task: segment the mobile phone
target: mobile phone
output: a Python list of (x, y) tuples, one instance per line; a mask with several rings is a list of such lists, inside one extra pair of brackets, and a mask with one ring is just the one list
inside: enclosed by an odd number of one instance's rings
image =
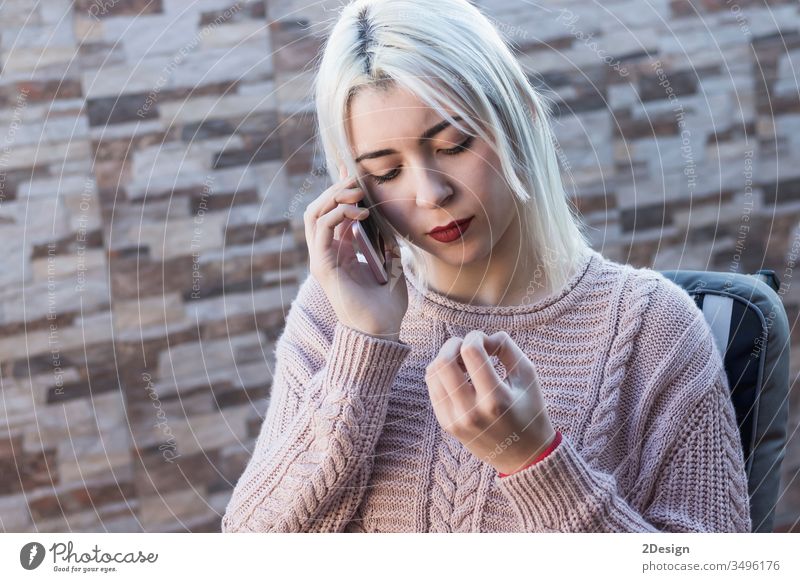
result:
[[(386, 255), (385, 253), (386, 247), (385, 242), (372, 218), (372, 214), (363, 220), (353, 220), (351, 227), (354, 241), (357, 246), (361, 256), (367, 264), (373, 274), (376, 281), (380, 284), (386, 284), (389, 280), (385, 260)], [(366, 206), (360, 200), (357, 205), (362, 208)], [(372, 208), (370, 212), (374, 213), (376, 209)]]

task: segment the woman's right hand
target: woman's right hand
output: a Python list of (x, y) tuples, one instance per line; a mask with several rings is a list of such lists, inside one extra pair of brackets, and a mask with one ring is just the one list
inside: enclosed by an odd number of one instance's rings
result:
[[(304, 213), (305, 234), (310, 258), (310, 271), (323, 288), (338, 318), (343, 324), (367, 334), (395, 341), (399, 339), (400, 324), (408, 306), (407, 290), (397, 248), (392, 249), (395, 266), (388, 275), (402, 279), (381, 285), (376, 281), (368, 265), (358, 261), (353, 246), (353, 238), (349, 227), (353, 221), (362, 220), (369, 215), (369, 210), (357, 207), (357, 202), (363, 198), (364, 192), (358, 187), (355, 177), (347, 176), (344, 166), (340, 164), (340, 181), (332, 185), (310, 204)], [(334, 234), (341, 231), (340, 241)]]

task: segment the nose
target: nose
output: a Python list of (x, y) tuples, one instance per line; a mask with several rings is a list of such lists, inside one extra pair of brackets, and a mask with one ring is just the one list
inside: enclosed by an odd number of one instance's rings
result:
[(412, 169), (415, 187), (416, 187), (416, 202), (417, 206), (427, 209), (439, 209), (445, 207), (450, 201), (454, 194), (454, 190), (450, 184), (448, 176), (436, 168), (423, 165)]

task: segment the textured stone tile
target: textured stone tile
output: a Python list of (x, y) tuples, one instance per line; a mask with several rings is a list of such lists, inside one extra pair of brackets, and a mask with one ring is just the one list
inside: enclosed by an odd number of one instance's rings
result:
[(4, 64), (4, 74), (19, 74), (30, 73), (36, 70), (42, 71), (47, 70), (53, 72), (66, 66), (76, 57), (77, 48), (73, 45), (60, 46), (56, 45), (25, 47), (16, 48), (12, 51), (4, 51), (2, 57)]
[(132, 462), (130, 436), (116, 426), (104, 433), (85, 436), (75, 436), (63, 441), (58, 448), (58, 459), (59, 475), (62, 482), (68, 482), (79, 481), (86, 478), (105, 475), (111, 472), (117, 467), (126, 466)]
[(46, 148), (40, 148), (36, 145), (30, 145), (11, 148), (7, 157), (4, 161), (3, 168), (11, 170), (31, 167), (33, 161), (38, 165), (85, 159), (88, 157), (88, 142), (81, 140), (76, 140), (68, 142), (53, 144)]
[(91, 479), (77, 486), (65, 487), (58, 487), (54, 489), (40, 489), (29, 497), (29, 506), (33, 519), (37, 521), (55, 518), (59, 516), (64, 517), (74, 513), (111, 503), (118, 503), (134, 495), (134, 491), (129, 470), (117, 472), (111, 479), (107, 476), (101, 479)]
[(220, 455), (217, 451), (201, 452), (183, 455), (173, 463), (165, 462), (163, 458), (159, 456), (157, 460), (153, 461), (146, 466), (137, 467), (136, 476), (136, 484), (137, 496), (148, 497), (189, 490), (195, 483), (207, 483), (215, 480), (219, 472)]
[(253, 314), (258, 311), (281, 309), (287, 311), (294, 293), (296, 293), (297, 288), (291, 285), (274, 287), (252, 292), (228, 294), (203, 300), (193, 300), (187, 307), (187, 312), (193, 320), (202, 323), (213, 320), (232, 318), (241, 314)]
[[(258, 112), (275, 110), (276, 99), (268, 93), (263, 94), (241, 95), (234, 94), (191, 97), (187, 100), (166, 102), (160, 105), (160, 117), (165, 127), (169, 127), (175, 124), (184, 124), (206, 122), (216, 119), (237, 119), (253, 115)], [(234, 132), (230, 131), (223, 135), (227, 135)]]
[(132, 256), (116, 258), (110, 261), (112, 293), (113, 297), (121, 300), (134, 299), (176, 291), (190, 291), (192, 284), (192, 256), (182, 256), (163, 262), (156, 262), (149, 259), (146, 254), (142, 257)]
[(117, 17), (125, 15), (142, 15), (155, 14), (163, 12), (163, 0), (76, 0), (74, 9), (77, 15), (81, 15), (85, 12), (90, 16), (97, 19)]
[(106, 97), (87, 100), (87, 106), (88, 118), (90, 126), (105, 126), (118, 123), (129, 122), (134, 122), (140, 119), (152, 119), (158, 117), (158, 107), (150, 107), (147, 102), (148, 94), (141, 93), (114, 97)]
[(245, 363), (255, 357), (260, 356), (262, 347), (260, 336), (256, 332), (239, 336), (214, 341), (174, 346), (160, 355), (158, 366), (158, 378), (172, 377), (189, 379), (198, 376), (205, 376), (206, 370), (231, 369), (237, 364)]
[(17, 495), (0, 495), (0, 532), (5, 533), (19, 533), (24, 531), (28, 531), (32, 524), (23, 494)]
[(180, 294), (172, 293), (161, 296), (146, 298), (139, 300), (132, 300), (115, 302), (114, 309), (114, 321), (115, 329), (138, 329), (156, 327), (182, 322), (185, 320), (185, 314)]
[[(124, 406), (119, 391), (94, 394), (89, 400), (69, 400), (54, 406), (37, 406), (33, 420), (24, 429), (24, 446), (27, 451), (35, 451), (45, 449), (57, 449), (73, 439), (93, 438), (98, 439), (100, 434), (111, 434), (125, 424)], [(128, 433), (120, 431), (123, 435)]]
[(308, 63), (313, 61), (321, 47), (320, 39), (312, 33), (307, 22), (294, 17), (270, 22), (271, 39), (275, 50), (274, 60), (276, 70), (281, 72), (292, 71), (298, 71), (308, 66)]
[[(250, 412), (251, 405), (245, 405), (224, 408), (218, 412), (202, 415), (197, 415), (190, 419), (169, 418), (165, 425), (150, 427), (137, 427), (137, 433), (134, 445), (140, 450), (148, 447), (174, 445), (172, 457), (176, 463), (185, 455), (195, 453), (202, 450), (209, 451), (245, 438), (246, 432), (246, 420)], [(224, 426), (226, 430), (220, 430), (219, 426)]]
[(141, 514), (143, 526), (146, 530), (159, 531), (162, 526), (172, 526), (177, 527), (182, 523), (187, 522), (197, 519), (198, 515), (212, 513), (205, 500), (197, 489), (189, 489), (160, 495), (147, 497), (142, 499)]

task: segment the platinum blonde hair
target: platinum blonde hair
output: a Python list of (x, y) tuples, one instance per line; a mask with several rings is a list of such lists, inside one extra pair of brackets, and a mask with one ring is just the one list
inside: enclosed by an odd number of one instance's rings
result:
[[(581, 221), (571, 207), (562, 184), (550, 122), (549, 104), (533, 87), (519, 63), (492, 23), (481, 11), (466, 0), (355, 0), (343, 8), (327, 39), (314, 82), (314, 95), (320, 139), (332, 181), (339, 181), (338, 164), (342, 161), (351, 175), (358, 175), (350, 147), (346, 121), (352, 96), (366, 88), (385, 89), (397, 86), (405, 88), (467, 135), (476, 135), (490, 144), (498, 156), (504, 178), (515, 197), (521, 223), (525, 257), (537, 260), (548, 293), (561, 289), (572, 271), (574, 261), (589, 248)], [(421, 283), (428, 288), (425, 252), (401, 236), (378, 212), (371, 213), (385, 238), (393, 240)], [(369, 191), (359, 175), (358, 182), (370, 207)], [(452, 119), (461, 115), (466, 127)]]

